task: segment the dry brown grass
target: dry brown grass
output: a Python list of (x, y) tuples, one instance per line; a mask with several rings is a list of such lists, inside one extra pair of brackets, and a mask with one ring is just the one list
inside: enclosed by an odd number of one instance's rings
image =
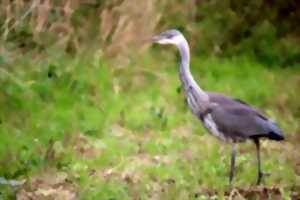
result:
[[(49, 0), (36, 0), (32, 1), (18, 0), (13, 2), (5, 0), (0, 3), (0, 8), (3, 25), (1, 33), (2, 40), (7, 41), (13, 35), (21, 36), (25, 32), (30, 35), (30, 40), (42, 46), (60, 45), (66, 49), (71, 48), (72, 51), (78, 51), (83, 46), (96, 42), (106, 56), (116, 56), (124, 53), (133, 46), (138, 47), (142, 50), (149, 46), (142, 40), (153, 34), (161, 16), (157, 7), (160, 5), (157, 0), (142, 1), (134, 0), (128, 0), (98, 3), (92, 0), (69, 0), (59, 3)], [(95, 29), (97, 33), (90, 34)]]

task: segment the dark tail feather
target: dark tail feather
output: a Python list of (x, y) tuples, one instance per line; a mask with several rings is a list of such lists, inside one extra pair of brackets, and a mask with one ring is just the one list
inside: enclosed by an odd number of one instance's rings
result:
[(271, 132), (270, 134), (269, 132), (268, 138), (274, 140), (278, 141), (283, 140), (285, 139), (283, 135), (282, 134), (274, 133), (276, 132)]
[(278, 141), (283, 140), (285, 139), (283, 134), (282, 132), (278, 126), (275, 122), (269, 122), (269, 125), (271, 130), (268, 135), (268, 138), (274, 140)]

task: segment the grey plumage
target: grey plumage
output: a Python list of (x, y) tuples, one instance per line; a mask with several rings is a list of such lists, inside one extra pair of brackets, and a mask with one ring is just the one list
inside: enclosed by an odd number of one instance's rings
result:
[[(260, 183), (264, 174), (261, 169), (259, 139), (263, 137), (273, 140), (283, 140), (284, 137), (280, 129), (275, 122), (273, 122), (254, 108), (240, 100), (233, 99), (224, 95), (217, 93), (206, 92), (201, 89), (194, 79), (190, 71), (189, 65), (190, 61), (189, 45), (183, 35), (178, 30), (170, 30), (160, 34), (160, 35), (153, 37), (153, 41), (160, 44), (173, 44), (178, 48), (181, 57), (179, 74), (187, 101), (189, 107), (193, 113), (195, 115), (201, 120), (204, 126), (210, 133), (222, 140), (234, 143), (244, 141), (248, 139), (253, 140), (256, 145), (257, 150), (258, 170), (258, 177), (257, 184), (261, 184)], [(235, 157), (236, 153), (235, 148), (233, 148), (231, 160), (231, 168), (229, 180), (232, 181), (235, 173)]]
[[(235, 100), (220, 94), (214, 93), (208, 93), (209, 95), (210, 101), (218, 104), (212, 108), (210, 112), (214, 121), (217, 125), (220, 132), (224, 133), (226, 136), (234, 141), (239, 141), (247, 139), (253, 139), (257, 138), (264, 137), (274, 140), (280, 140), (284, 139), (281, 131), (275, 123), (271, 121), (265, 116), (256, 110), (245, 103), (239, 100)], [(204, 116), (201, 117), (204, 118)]]

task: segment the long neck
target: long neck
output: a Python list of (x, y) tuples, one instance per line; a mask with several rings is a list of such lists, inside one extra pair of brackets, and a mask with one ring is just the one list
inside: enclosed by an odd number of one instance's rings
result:
[(190, 62), (190, 56), (189, 47), (187, 42), (184, 37), (181, 42), (177, 44), (177, 46), (179, 50), (181, 58), (180, 65), (180, 78), (187, 96), (189, 102), (189, 98), (196, 102), (198, 108), (199, 106), (201, 110), (203, 110), (205, 106), (206, 107), (209, 101), (209, 97), (208, 96), (199, 86), (194, 79), (190, 71), (190, 66), (189, 68)]

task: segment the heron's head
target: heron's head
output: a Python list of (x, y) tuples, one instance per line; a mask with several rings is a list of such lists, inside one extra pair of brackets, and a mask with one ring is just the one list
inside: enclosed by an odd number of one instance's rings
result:
[(160, 34), (153, 37), (152, 36), (152, 40), (154, 43), (163, 44), (170, 44), (177, 45), (183, 41), (184, 41), (184, 37), (183, 36), (178, 30), (173, 29), (171, 30), (170, 30), (163, 32)]

